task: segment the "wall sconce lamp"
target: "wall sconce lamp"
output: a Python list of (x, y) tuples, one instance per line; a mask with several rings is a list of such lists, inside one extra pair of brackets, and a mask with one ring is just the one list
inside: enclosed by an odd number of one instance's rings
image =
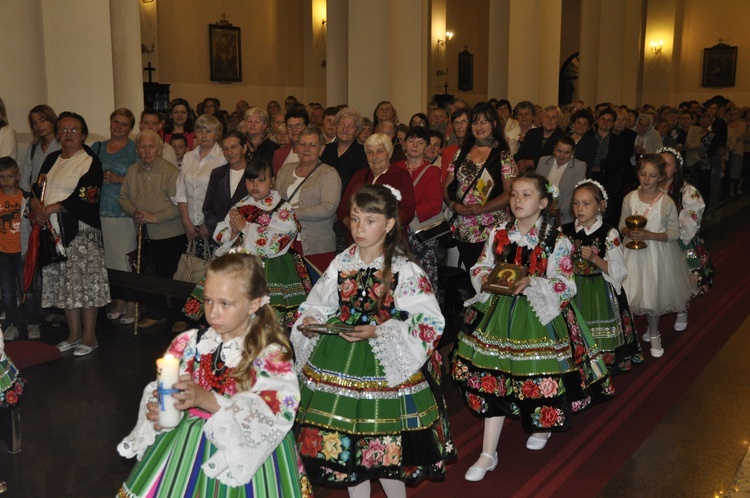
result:
[(145, 4), (151, 3), (155, 0), (141, 0), (141, 2)]
[(452, 39), (453, 35), (454, 35), (452, 31), (446, 31), (445, 36), (445, 40), (438, 39), (437, 42), (439, 46), (445, 47), (449, 44)]
[(651, 53), (655, 55), (659, 55), (662, 51), (663, 45), (663, 41), (659, 40), (661, 41), (656, 42), (654, 41), (650, 42), (650, 49)]

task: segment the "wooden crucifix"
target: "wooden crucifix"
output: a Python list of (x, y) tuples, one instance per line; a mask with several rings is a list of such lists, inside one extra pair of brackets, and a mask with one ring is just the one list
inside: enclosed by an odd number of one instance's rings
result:
[(149, 61), (147, 66), (143, 68), (143, 70), (148, 72), (148, 82), (151, 83), (152, 81), (152, 74), (156, 69), (157, 68), (153, 67), (151, 62)]

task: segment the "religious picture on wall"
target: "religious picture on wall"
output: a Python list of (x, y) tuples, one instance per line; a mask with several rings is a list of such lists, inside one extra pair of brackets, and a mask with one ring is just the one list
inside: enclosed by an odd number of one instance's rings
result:
[(222, 82), (238, 82), (242, 81), (241, 55), (241, 45), (240, 28), (219, 24), (210, 24), (209, 29), (210, 55), (210, 80)]
[(726, 44), (721, 43), (713, 47), (704, 49), (704, 57), (702, 83), (702, 87), (734, 87), (735, 83), (737, 56), (737, 46), (733, 47)]

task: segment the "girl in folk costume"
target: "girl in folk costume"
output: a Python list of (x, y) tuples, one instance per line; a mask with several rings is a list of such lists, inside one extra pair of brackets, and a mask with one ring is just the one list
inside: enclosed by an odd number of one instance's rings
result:
[[(355, 243), (335, 258), (300, 308), (301, 315), (291, 333), (301, 385), (302, 398), (297, 418), (301, 430), (298, 439), (301, 456), (312, 481), (333, 486), (347, 486), (351, 497), (370, 497), (370, 479), (378, 479), (389, 498), (406, 496), (405, 483), (412, 484), (427, 476), (440, 478), (444, 476), (446, 459), (456, 456), (449, 438), (446, 413), (438, 385), (440, 362), (436, 349), (444, 328), (444, 320), (429, 280), (421, 268), (410, 259), (398, 216), (399, 192), (391, 186), (374, 184), (361, 187), (351, 198), (350, 227)], [(309, 326), (323, 323), (354, 326), (338, 335), (317, 334), (310, 331)]]
[[(696, 289), (684, 257), (677, 242), (680, 233), (677, 209), (672, 199), (658, 187), (664, 176), (665, 160), (659, 154), (645, 154), (640, 157), (637, 171), (640, 186), (625, 197), (619, 227), (621, 233), (626, 237), (625, 241), (647, 241), (647, 247), (640, 249), (625, 249), (624, 256), (629, 275), (623, 280), (623, 289), (628, 297), (631, 310), (635, 315), (647, 315), (648, 325), (644, 340), (651, 343), (650, 353), (655, 357), (661, 357), (664, 352), (658, 327), (660, 316), (670, 312), (686, 313), (690, 297)], [(644, 229), (632, 229), (626, 226), (626, 218), (632, 215), (642, 215), (648, 220)]]
[(613, 374), (630, 370), (633, 363), (642, 364), (643, 356), (635, 331), (633, 319), (626, 296), (622, 289), (622, 282), (627, 274), (619, 232), (614, 228), (603, 223), (602, 216), (606, 209), (607, 195), (602, 185), (593, 180), (584, 180), (576, 185), (573, 193), (572, 212), (576, 219), (571, 223), (562, 226), (562, 230), (573, 242), (573, 271), (577, 290), (574, 302), (584, 318), (593, 336), (603, 353), (604, 360)]
[(299, 401), (299, 384), (293, 371), (291, 346), (271, 307), (261, 262), (255, 255), (230, 254), (210, 262), (204, 289), (205, 315), (211, 327), (206, 331), (190, 330), (176, 337), (168, 350), (179, 362), (180, 381), (169, 387), (175, 392), (164, 400), (183, 412), (179, 423), (173, 430), (160, 427), (156, 382), (152, 382), (145, 388), (135, 429), (118, 445), (118, 452), (125, 457), (137, 457), (139, 461), (119, 491), (119, 497), (291, 497), (311, 496), (311, 488), (302, 468), (291, 431)]
[[(557, 189), (536, 173), (526, 173), (512, 182), (510, 207), (515, 220), (494, 229), (477, 263), (471, 270), (472, 283), (479, 292), (496, 263), (515, 265), (517, 274), (507, 294), (481, 292), (466, 305), (474, 304), (466, 314), (464, 330), (460, 332), (452, 358), (452, 375), (470, 408), (485, 420), (482, 453), (476, 463), (466, 472), (465, 479), (477, 482), (498, 465), (497, 445), (505, 416), (520, 418), (525, 431), (532, 433), (527, 442), (527, 449), (540, 450), (545, 446), (550, 433), (569, 430), (573, 412), (586, 408), (596, 399), (610, 397), (613, 393), (605, 363), (582, 317), (570, 302), (576, 291), (571, 260), (572, 243), (553, 227), (547, 216)], [(523, 267), (529, 272), (523, 277)]]
[[(272, 306), (276, 311), (282, 324), (290, 329), (298, 308), (311, 288), (309, 276), (302, 260), (291, 248), (297, 233), (297, 220), (289, 203), (283, 200), (277, 192), (271, 189), (274, 180), (273, 169), (270, 163), (264, 159), (256, 159), (247, 166), (244, 177), (249, 194), (233, 207), (222, 222), (218, 223), (213, 238), (220, 246), (216, 251), (217, 256), (233, 252), (256, 254), (262, 258)], [(185, 307), (185, 312), (190, 318), (199, 319), (202, 313), (201, 305), (202, 284), (199, 283)]]
[[(665, 160), (665, 175), (661, 187), (672, 199), (677, 207), (680, 235), (678, 240), (696, 284), (697, 288), (697, 295), (706, 294), (712, 285), (715, 272), (703, 238), (700, 233), (700, 229), (705, 208), (705, 203), (698, 189), (684, 180), (682, 176), (683, 160), (682, 155), (674, 149), (667, 147), (663, 147), (656, 152)], [(687, 329), (687, 311), (683, 313), (678, 313), (674, 327), (677, 332)]]

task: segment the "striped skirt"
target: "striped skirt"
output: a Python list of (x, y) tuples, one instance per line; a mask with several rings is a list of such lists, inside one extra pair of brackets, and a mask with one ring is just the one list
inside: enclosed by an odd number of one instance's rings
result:
[(265, 498), (279, 497), (292, 498), (312, 496), (312, 490), (297, 454), (294, 438), (291, 431), (259, 469), (248, 484), (238, 487), (231, 487), (205, 475), (200, 466), (218, 450), (205, 436), (202, 430), (207, 419), (191, 414), (183, 417), (179, 425), (174, 429), (158, 436), (141, 461), (137, 463), (117, 494), (118, 498), (142, 498), (207, 497), (240, 498), (250, 497)]

